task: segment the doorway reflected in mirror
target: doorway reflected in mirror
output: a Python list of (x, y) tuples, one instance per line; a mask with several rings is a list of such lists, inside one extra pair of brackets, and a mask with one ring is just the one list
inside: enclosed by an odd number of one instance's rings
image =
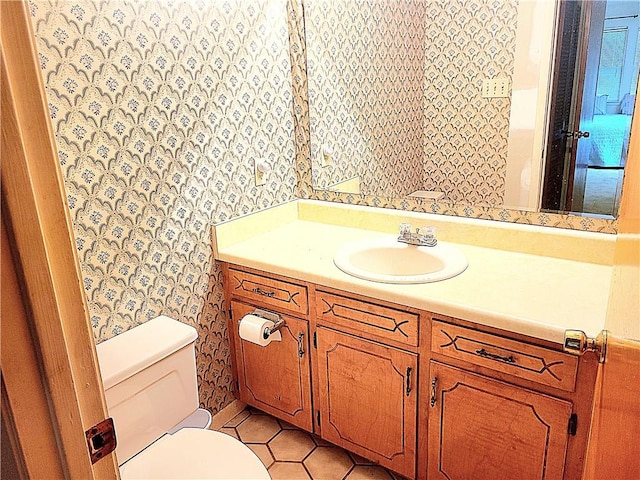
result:
[(551, 107), (542, 206), (543, 210), (612, 216), (617, 214), (620, 198), (638, 82), (640, 54), (639, 16), (640, 4), (636, 1), (608, 0), (604, 1), (564, 1), (560, 3), (557, 42), (551, 96), (554, 100)]

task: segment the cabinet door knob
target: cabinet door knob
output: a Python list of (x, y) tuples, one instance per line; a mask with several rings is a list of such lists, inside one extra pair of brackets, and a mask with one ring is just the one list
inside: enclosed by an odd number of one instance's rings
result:
[(411, 377), (412, 369), (411, 367), (407, 367), (406, 372), (406, 386), (405, 395), (408, 397), (410, 395), (411, 389)]
[(437, 377), (434, 377), (431, 382), (431, 386), (430, 405), (432, 407), (434, 407), (436, 403), (436, 393)]

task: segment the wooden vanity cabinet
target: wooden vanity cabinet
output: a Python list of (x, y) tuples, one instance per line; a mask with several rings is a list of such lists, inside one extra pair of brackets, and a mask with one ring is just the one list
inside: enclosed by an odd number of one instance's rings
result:
[(240, 285), (235, 294), (231, 293), (229, 330), (235, 366), (237, 393), (240, 400), (308, 431), (313, 431), (313, 413), (311, 393), (310, 333), (308, 320), (283, 313), (278, 313), (286, 324), (280, 331), (281, 341), (273, 341), (266, 347), (241, 339), (239, 335), (239, 323), (245, 315), (253, 313), (258, 308), (274, 313), (273, 304), (280, 302), (284, 304), (286, 309), (298, 312), (301, 304), (306, 310), (306, 287), (257, 276), (250, 273), (233, 270), (231, 274), (231, 288)]
[[(229, 330), (239, 399), (409, 478), (461, 480), (517, 479), (580, 480), (587, 443), (597, 364), (595, 356), (578, 359), (561, 351), (555, 345), (494, 329), (480, 329), (474, 324), (446, 317), (436, 318), (427, 312), (251, 269), (224, 264), (226, 293), (230, 308)], [(257, 308), (277, 313), (286, 321), (281, 340), (264, 347), (239, 339), (238, 322)]]
[(317, 344), (317, 370), (318, 374), (317, 395), (322, 437), (353, 452), (357, 453), (409, 478), (414, 478), (416, 471), (417, 412), (419, 312), (355, 295), (348, 295), (330, 290), (318, 289), (315, 293), (315, 313)]
[(320, 326), (317, 328), (318, 392), (322, 437), (331, 442), (379, 463), (409, 478), (415, 477), (416, 422), (417, 404), (417, 355)]
[(512, 479), (527, 480), (561, 480), (563, 476), (568, 437), (567, 427), (572, 413), (572, 403), (518, 387), (436, 362), (431, 362), (430, 377), (434, 383), (430, 399), (428, 456), (429, 479), (463, 480), (472, 478), (476, 480)]
[[(580, 478), (592, 401), (594, 365), (586, 365), (580, 384), (577, 358), (560, 351), (458, 325), (449, 324), (435, 319), (431, 323), (431, 357), (428, 361), (428, 374), (421, 379), (422, 405), (428, 409), (427, 441), (421, 445), (421, 453), (427, 456), (426, 478), (451, 480), (512, 478), (522, 480), (555, 480)], [(583, 422), (576, 436), (578, 413)]]

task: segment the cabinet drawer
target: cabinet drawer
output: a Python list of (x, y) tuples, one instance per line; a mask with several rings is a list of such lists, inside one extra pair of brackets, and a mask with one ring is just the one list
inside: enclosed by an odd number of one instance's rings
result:
[(370, 334), (414, 346), (418, 346), (418, 328), (419, 318), (417, 314), (366, 302), (321, 291), (317, 291), (315, 308), (318, 321), (357, 330), (362, 335)]
[(234, 295), (240, 296), (254, 301), (264, 305), (268, 305), (278, 307), (293, 313), (308, 314), (308, 300), (307, 289), (305, 286), (261, 276), (230, 268), (229, 270), (230, 292)]
[(432, 351), (450, 357), (466, 361), (484, 367), (557, 388), (569, 392), (574, 392), (578, 361), (577, 357), (560, 352), (513, 340), (434, 320), (432, 326)]

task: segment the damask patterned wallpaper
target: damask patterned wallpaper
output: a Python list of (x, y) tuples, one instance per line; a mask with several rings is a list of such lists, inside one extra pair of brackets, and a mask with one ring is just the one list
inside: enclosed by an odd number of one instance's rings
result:
[[(380, 195), (391, 190), (403, 196), (423, 188), (423, 112), (425, 47), (425, 0), (358, 2), (351, 0), (306, 0), (305, 12), (312, 166), (314, 186), (327, 188), (354, 177), (360, 178), (360, 191), (365, 194)], [(332, 151), (330, 163), (325, 164), (323, 147)]]
[[(348, 0), (306, 0), (305, 5), (311, 146), (314, 186), (325, 188), (355, 176), (360, 176), (363, 194), (382, 195), (391, 190), (400, 197), (421, 189), (443, 192), (447, 200), (498, 205), (503, 204), (509, 128), (510, 102), (508, 98), (485, 99), (481, 97), (482, 79), (513, 76), (518, 0), (494, 2), (483, 0), (406, 0), (359, 2)], [(333, 163), (323, 166), (325, 144), (333, 150)]]
[(425, 36), (426, 62), (424, 72), (424, 148), (425, 190), (443, 191), (447, 200), (457, 203), (461, 201), (498, 206), (503, 204), (506, 172), (509, 129), (510, 98), (481, 98), (482, 79), (512, 78), (514, 70), (518, 0), (426, 0)]
[[(294, 199), (295, 182), (291, 68), (285, 0), (168, 1), (92, 0), (30, 1), (42, 69), (96, 341), (100, 342), (162, 313), (198, 328), (199, 338), (197, 345), (201, 403), (215, 413), (233, 398), (221, 275), (212, 258), (210, 227), (214, 223)], [(255, 186), (252, 162), (263, 157), (273, 165), (265, 186)]]

